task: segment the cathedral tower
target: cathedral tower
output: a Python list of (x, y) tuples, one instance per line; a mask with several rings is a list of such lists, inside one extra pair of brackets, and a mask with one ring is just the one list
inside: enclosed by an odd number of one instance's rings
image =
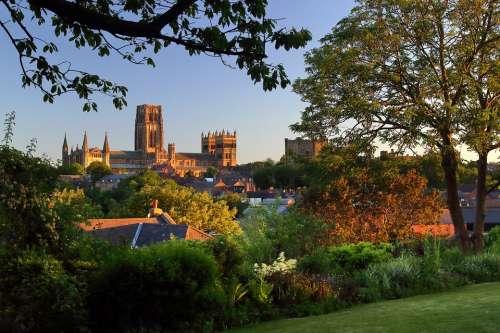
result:
[(157, 154), (164, 151), (163, 142), (163, 123), (162, 110), (160, 105), (145, 104), (137, 106), (135, 125), (135, 150), (144, 152), (145, 153), (150, 153)]

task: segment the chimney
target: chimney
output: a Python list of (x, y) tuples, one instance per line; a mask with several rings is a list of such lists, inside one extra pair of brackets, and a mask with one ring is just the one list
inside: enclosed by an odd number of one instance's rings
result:
[(161, 208), (158, 208), (158, 200), (156, 199), (154, 199), (151, 204), (151, 207), (149, 211), (148, 217), (154, 217), (159, 216), (163, 214), (163, 212)]

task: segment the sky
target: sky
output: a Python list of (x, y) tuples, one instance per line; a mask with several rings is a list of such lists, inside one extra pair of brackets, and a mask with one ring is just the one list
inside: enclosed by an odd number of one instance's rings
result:
[[(37, 153), (44, 153), (54, 160), (61, 159), (61, 147), (65, 132), (70, 146), (82, 143), (83, 131), (87, 131), (90, 145), (101, 147), (103, 143), (104, 133), (108, 132), (111, 149), (133, 149), (135, 107), (140, 104), (159, 104), (163, 106), (165, 134), (165, 143), (174, 142), (179, 152), (200, 152), (200, 133), (224, 129), (236, 130), (238, 135), (238, 162), (243, 163), (270, 158), (277, 160), (284, 154), (284, 137), (296, 137), (287, 127), (298, 120), (305, 105), (290, 87), (265, 93), (260, 84), (255, 85), (243, 71), (226, 67), (219, 60), (202, 55), (190, 57), (181, 47), (173, 46), (163, 50), (155, 57), (156, 67), (135, 65), (125, 62), (118, 55), (104, 58), (97, 57), (89, 50), (76, 50), (67, 43), (59, 41), (49, 33), (49, 29), (40, 31), (42, 35), (58, 44), (61, 57), (68, 59), (76, 66), (128, 87), (127, 107), (120, 111), (114, 109), (110, 99), (95, 96), (100, 108), (98, 112), (82, 112), (82, 102), (74, 94), (57, 98), (54, 104), (44, 103), (40, 92), (32, 88), (22, 89), (20, 79), (20, 70), (16, 53), (4, 35), (0, 33), (0, 115), (3, 120), (5, 112), (16, 111), (14, 146), (24, 148), (32, 138), (37, 138)], [(304, 27), (311, 31), (313, 39), (304, 49), (287, 51), (270, 49), (270, 60), (274, 63), (283, 63), (291, 80), (304, 76), (304, 53), (319, 44), (318, 40), (332, 29), (338, 20), (347, 15), (353, 6), (353, 0), (269, 0), (268, 17), (280, 18), (280, 25), (290, 27)], [(2, 19), (6, 13), (0, 12)]]
[[(44, 38), (57, 42), (61, 59), (69, 59), (75, 67), (97, 74), (129, 88), (127, 99), (128, 105), (123, 111), (115, 110), (109, 98), (96, 96), (99, 107), (99, 112), (82, 112), (82, 102), (74, 94), (57, 98), (54, 104), (43, 103), (41, 92), (33, 88), (22, 88), (17, 55), (4, 34), (0, 34), (0, 116), (3, 120), (5, 112), (16, 111), (16, 124), (13, 145), (23, 150), (32, 138), (37, 138), (37, 153), (46, 154), (55, 161), (61, 158), (61, 148), (65, 132), (70, 146), (82, 145), (83, 131), (87, 130), (90, 146), (102, 147), (105, 132), (108, 133), (111, 150), (133, 149), (135, 108), (141, 104), (160, 104), (163, 108), (165, 134), (164, 143), (175, 143), (178, 152), (200, 152), (200, 133), (224, 129), (238, 131), (238, 164), (270, 158), (277, 161), (284, 153), (284, 139), (298, 136), (289, 130), (289, 125), (298, 121), (305, 105), (290, 87), (265, 93), (260, 84), (254, 84), (245, 72), (225, 66), (217, 59), (202, 55), (190, 57), (182, 47), (169, 46), (154, 57), (156, 68), (127, 63), (117, 55), (101, 58), (88, 49), (78, 50), (66, 42), (56, 39), (47, 27), (39, 32)], [(340, 19), (348, 15), (355, 2), (351, 0), (269, 0), (268, 17), (279, 18), (280, 26), (306, 28), (311, 31), (313, 39), (305, 48), (291, 51), (269, 49), (270, 62), (284, 64), (288, 75), (291, 80), (304, 76), (304, 53), (319, 45), (319, 39), (329, 32)], [(6, 14), (0, 10), (0, 17), (4, 18)]]

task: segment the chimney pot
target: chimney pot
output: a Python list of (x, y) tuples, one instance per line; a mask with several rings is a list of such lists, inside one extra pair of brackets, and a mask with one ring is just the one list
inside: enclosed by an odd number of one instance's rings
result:
[(158, 208), (158, 200), (156, 199), (154, 199), (151, 204), (151, 207), (149, 211), (149, 216), (152, 217), (158, 216), (162, 214), (163, 214), (163, 212), (161, 208)]

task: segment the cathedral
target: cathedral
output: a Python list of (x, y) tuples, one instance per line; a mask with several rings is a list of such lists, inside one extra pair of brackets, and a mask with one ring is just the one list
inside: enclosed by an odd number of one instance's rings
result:
[(102, 149), (98, 147), (89, 147), (87, 133), (85, 132), (81, 149), (78, 145), (74, 148), (69, 149), (65, 134), (62, 150), (62, 160), (64, 164), (78, 163), (86, 167), (95, 161), (102, 162), (111, 167), (114, 173), (133, 173), (150, 168), (160, 169), (183, 177), (188, 172), (196, 176), (202, 175), (210, 166), (218, 168), (236, 166), (237, 162), (236, 155), (236, 132), (222, 131), (210, 132), (201, 134), (201, 153), (188, 153), (176, 152), (175, 143), (169, 143), (166, 150), (164, 146), (164, 134), (162, 110), (160, 105), (145, 104), (137, 106), (135, 123), (134, 142), (134, 151), (118, 150), (111, 150), (107, 133), (105, 134)]

